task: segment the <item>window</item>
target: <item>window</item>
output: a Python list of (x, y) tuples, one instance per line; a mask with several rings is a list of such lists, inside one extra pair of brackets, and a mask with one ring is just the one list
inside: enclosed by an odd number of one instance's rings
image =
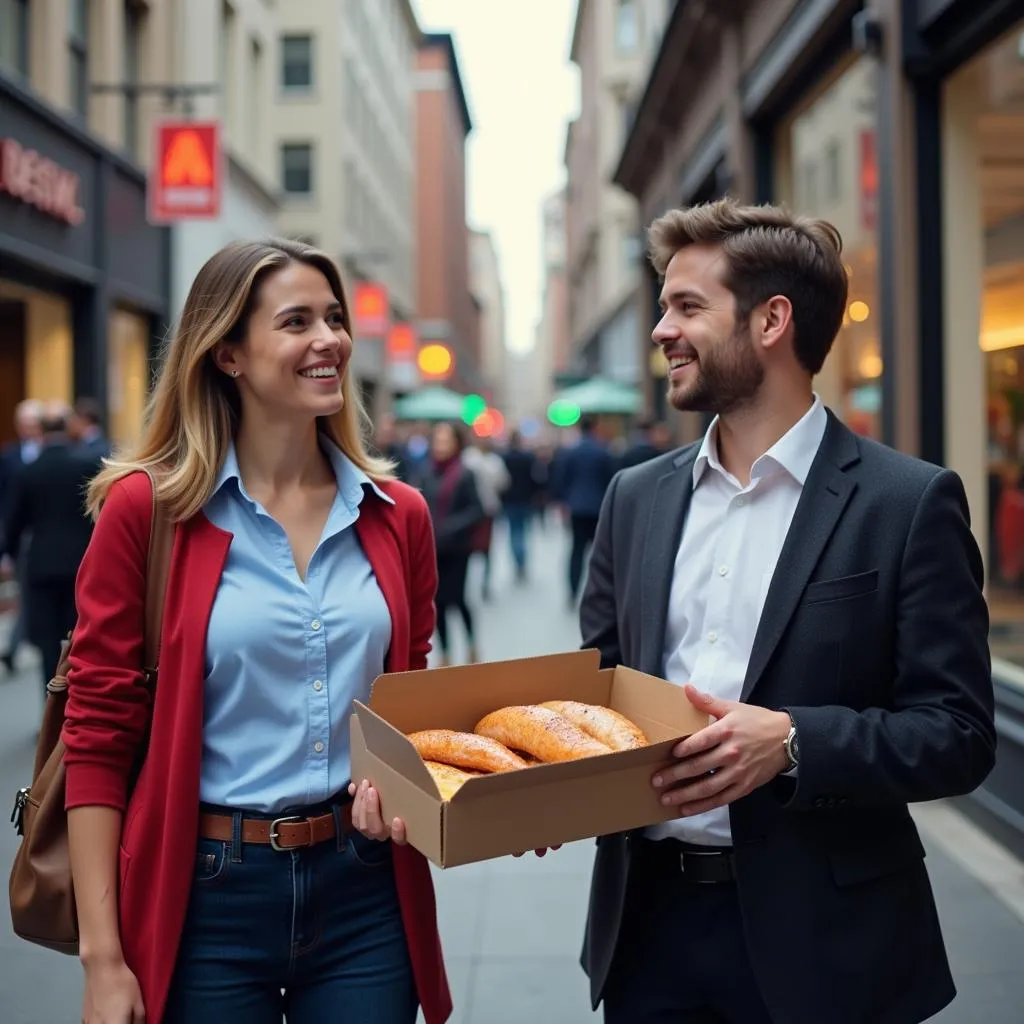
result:
[(27, 79), (29, 74), (29, 51), (30, 29), (29, 0), (0, 0), (0, 65)]
[[(130, 85), (136, 85), (140, 82), (141, 48), (141, 38), (143, 19), (145, 15), (144, 9), (137, 4), (136, 0), (125, 0), (124, 27), (124, 81)], [(133, 156), (139, 157), (138, 118), (138, 95), (129, 90), (124, 95), (124, 114), (123, 137), (125, 150)]]
[(876, 63), (868, 58), (859, 58), (841, 67), (781, 122), (776, 138), (776, 199), (802, 214), (822, 217), (836, 226), (844, 242), (844, 258), (850, 283), (848, 307), (834, 345), (815, 383), (817, 392), (855, 432), (878, 439), (881, 435), (882, 382), (884, 373), (880, 337), (876, 168), (874, 140), (878, 114), (874, 103)]
[(282, 37), (281, 53), (282, 57), (281, 84), (283, 89), (299, 91), (308, 90), (313, 87), (312, 46), (312, 37), (308, 35), (290, 35)]
[(616, 47), (620, 53), (632, 53), (639, 44), (640, 33), (639, 18), (639, 6), (636, 0), (617, 0), (616, 7), (615, 33)]
[(221, 84), (220, 102), (222, 118), (230, 134), (235, 120), (235, 103), (237, 93), (235, 79), (235, 36), (236, 26), (234, 9), (225, 1), (221, 8), (221, 24), (218, 80)]
[(89, 0), (69, 0), (68, 7), (69, 24), (68, 29), (68, 40), (70, 69), (69, 78), (69, 104), (74, 112), (85, 118), (88, 110), (89, 88)]
[(264, 108), (263, 99), (263, 49), (257, 38), (251, 38), (250, 44), (249, 79), (246, 98), (247, 110), (247, 137), (246, 141), (250, 155), (257, 160), (262, 152), (262, 122), (261, 113)]
[(312, 170), (313, 145), (306, 143), (286, 143), (281, 147), (281, 169), (283, 190), (290, 196), (310, 195), (313, 191)]

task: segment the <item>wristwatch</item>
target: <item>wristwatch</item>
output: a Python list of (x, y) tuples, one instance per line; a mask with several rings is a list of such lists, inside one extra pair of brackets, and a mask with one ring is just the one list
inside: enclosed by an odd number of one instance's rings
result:
[(791, 727), (787, 736), (784, 742), (784, 748), (788, 763), (786, 771), (789, 772), (796, 770), (799, 765), (799, 750), (796, 726), (791, 720)]

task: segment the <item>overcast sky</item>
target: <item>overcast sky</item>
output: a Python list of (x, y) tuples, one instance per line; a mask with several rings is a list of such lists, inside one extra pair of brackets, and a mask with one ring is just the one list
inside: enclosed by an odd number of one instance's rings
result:
[(471, 226), (493, 233), (505, 288), (507, 345), (514, 349), (530, 348), (539, 312), (542, 283), (541, 209), (544, 198), (564, 182), (563, 154), (567, 124), (577, 110), (577, 75), (568, 58), (576, 0), (518, 0), (509, 4), (488, 0), (412, 0), (423, 30), (452, 32), (473, 126), (467, 147), (467, 214)]

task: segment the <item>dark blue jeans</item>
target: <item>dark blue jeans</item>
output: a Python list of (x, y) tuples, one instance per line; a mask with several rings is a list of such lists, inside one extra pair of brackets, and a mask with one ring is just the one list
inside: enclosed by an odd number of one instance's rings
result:
[(323, 1024), (328, 1021), (351, 1021), (363, 1024), (415, 1024), (418, 1004), (393, 876), (391, 846), (351, 833), (310, 848), (281, 853), (263, 845), (199, 840), (191, 895), (164, 1022), (168, 1024), (281, 1024), (282, 1016), (291, 1024)]
[(513, 503), (505, 506), (504, 511), (508, 523), (510, 544), (515, 567), (518, 573), (521, 574), (526, 570), (527, 556), (526, 537), (529, 520), (533, 512), (532, 508), (526, 504)]

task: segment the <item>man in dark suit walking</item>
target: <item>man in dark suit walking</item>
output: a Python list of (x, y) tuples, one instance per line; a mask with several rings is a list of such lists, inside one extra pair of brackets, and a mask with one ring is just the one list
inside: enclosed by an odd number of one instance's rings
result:
[(42, 418), (43, 447), (36, 460), (24, 468), (15, 484), (4, 543), (6, 553), (11, 554), (18, 550), (23, 535), (31, 533), (26, 559), (25, 578), (28, 595), (27, 638), (41, 650), (44, 684), (55, 674), (62, 640), (76, 622), (75, 578), (90, 538), (92, 527), (85, 511), (85, 493), (88, 482), (100, 468), (100, 459), (76, 450), (66, 432), (70, 413), (64, 405), (50, 404), (45, 407)]
[(76, 453), (93, 462), (109, 457), (111, 453), (111, 444), (103, 430), (103, 411), (99, 401), (89, 397), (82, 397), (75, 402), (73, 411), (68, 424), (68, 434), (77, 447)]
[(604, 502), (581, 609), (583, 646), (600, 648), (603, 665), (621, 663), (685, 685), (691, 700), (709, 715), (709, 725), (674, 748), (675, 762), (652, 780), (672, 818), (653, 828), (599, 839), (583, 957), (595, 1008), (603, 998), (608, 1024), (866, 1024), (913, 1024), (936, 1014), (955, 994), (919, 838), (907, 804), (967, 793), (984, 780), (994, 761), (993, 699), (981, 557), (970, 532), (965, 492), (958, 476), (854, 435), (825, 408), (811, 387), (841, 325), (848, 292), (838, 233), (827, 223), (725, 201), (666, 214), (650, 228), (652, 262), (663, 279), (662, 318), (652, 335), (670, 362), (669, 401), (676, 408), (717, 414), (702, 442), (618, 474)]

